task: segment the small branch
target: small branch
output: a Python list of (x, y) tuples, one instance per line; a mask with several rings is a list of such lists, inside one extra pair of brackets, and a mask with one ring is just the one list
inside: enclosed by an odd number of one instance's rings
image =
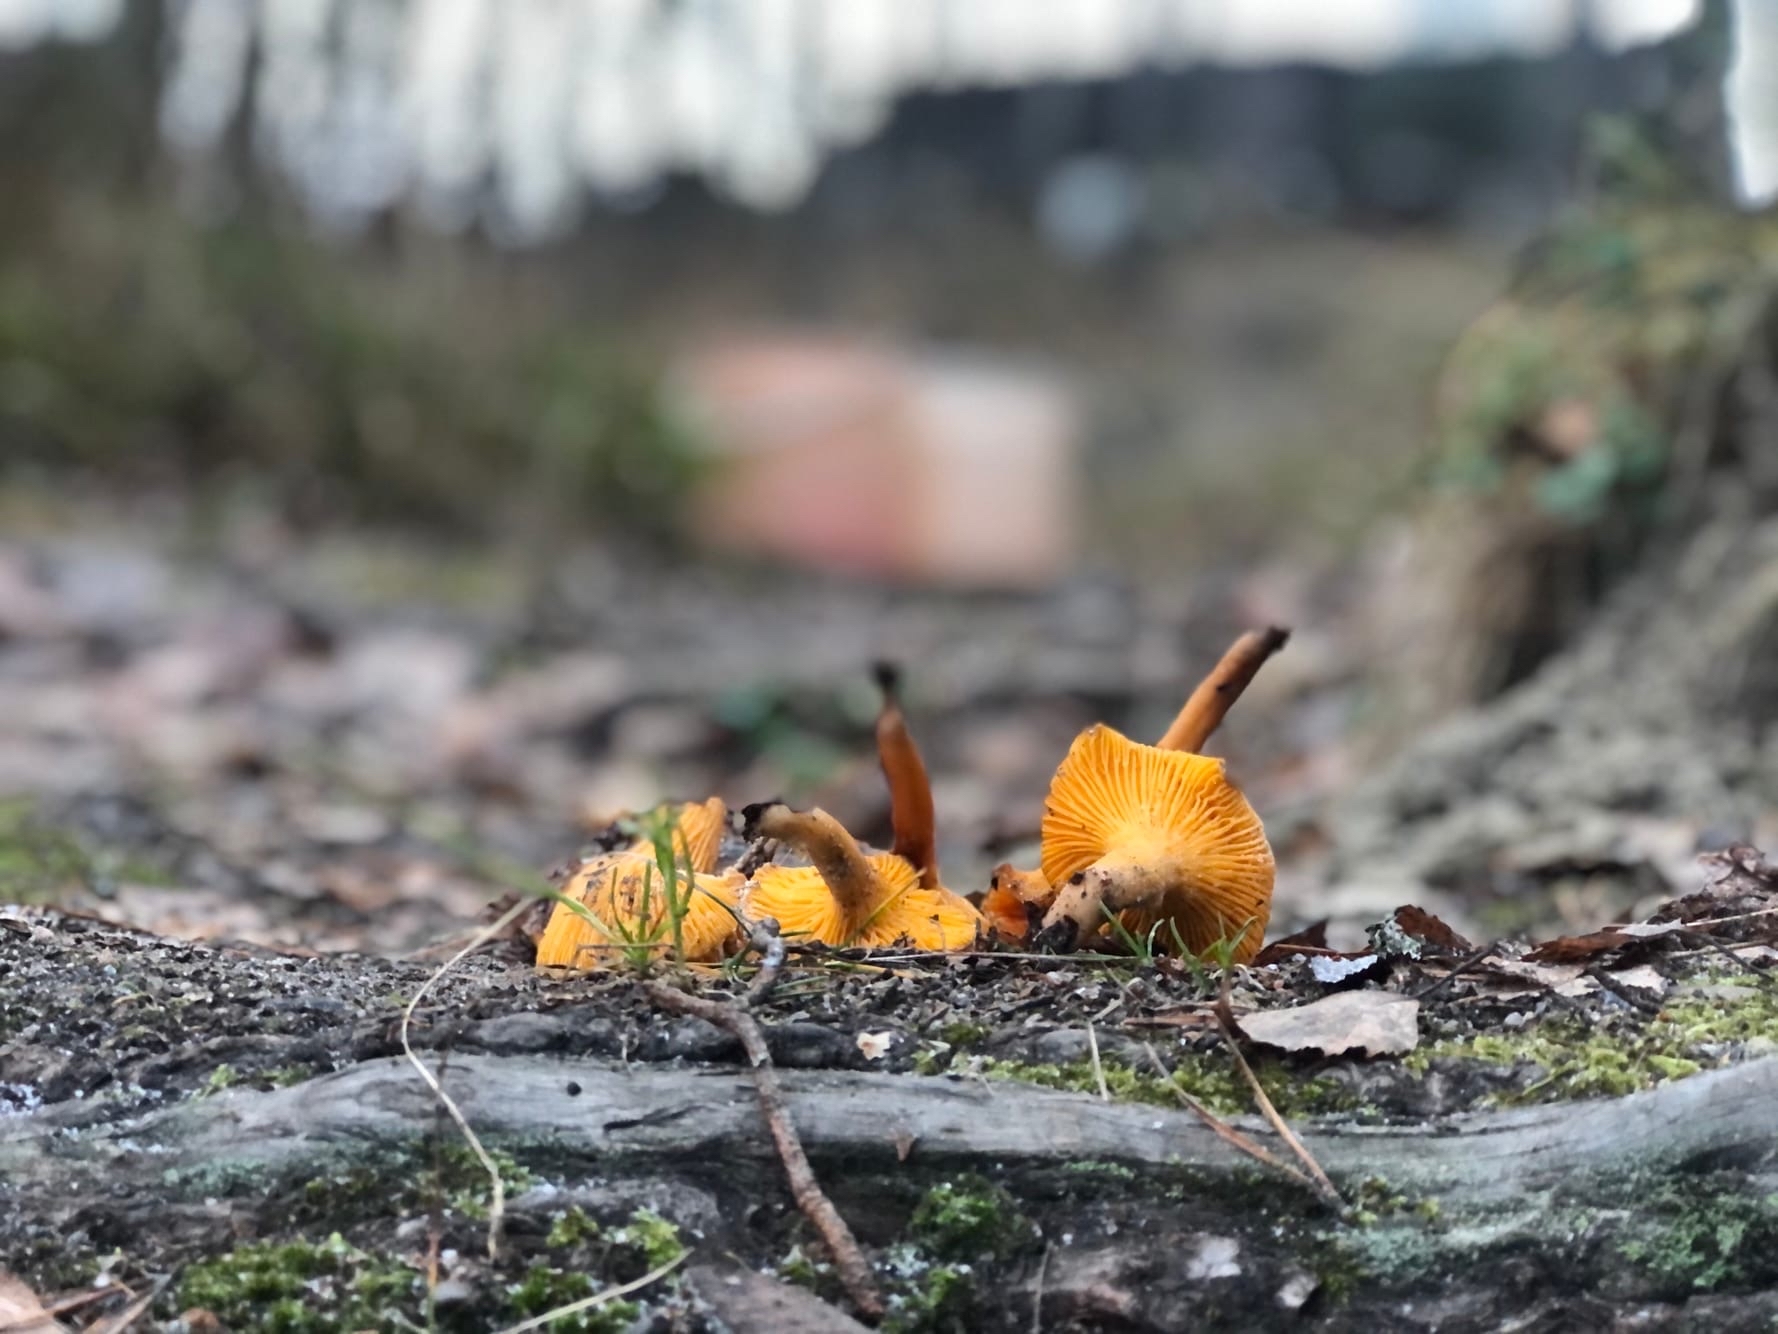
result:
[(530, 900), (522, 899), (493, 922), (481, 929), (471, 941), (437, 969), (416, 992), (403, 1011), (399, 1034), (403, 1054), (429, 1088), (455, 1124), (490, 1180), (491, 1194), (489, 1208), (487, 1247), (490, 1260), (497, 1259), (504, 1214), (504, 1183), (497, 1167), (455, 1102), (443, 1089), (439, 1080), (418, 1057), (411, 1045), (410, 1034), (413, 1015), (426, 995), (451, 968), (486, 943), (499, 937), (507, 927), (530, 907)]
[(1222, 1035), (1262, 1114), (1303, 1166), (1315, 1192), (1342, 1216), (1348, 1212), (1348, 1207), (1319, 1163), (1278, 1112), (1241, 1050), (1230, 1002), (1230, 969), (1223, 968), (1221, 990), (1215, 1012)]
[(1444, 975), (1412, 994), (1414, 999), (1424, 1001), (1450, 985), (1463, 973), (1494, 953), (1497, 947), (1492, 944), (1478, 948), (1462, 958)]
[(1262, 665), (1288, 641), (1290, 631), (1277, 627), (1270, 627), (1262, 631), (1249, 631), (1239, 637), (1208, 676), (1193, 691), (1157, 745), (1159, 749), (1192, 752), (1200, 751), (1228, 711), (1248, 686)]
[(1089, 1020), (1086, 1028), (1091, 1060), (1091, 1065), (1101, 1100), (1109, 1102), (1111, 1097), (1107, 1084), (1102, 1064), (1094, 1026)]
[(1043, 1321), (1042, 1312), (1045, 1282), (1047, 1270), (1054, 1247), (1054, 1243), (1046, 1243), (1035, 1277), (1031, 1334), (1042, 1334)]
[(648, 996), (663, 1008), (704, 1019), (736, 1037), (747, 1056), (758, 1098), (797, 1204), (822, 1237), (832, 1255), (839, 1278), (854, 1306), (869, 1319), (880, 1318), (885, 1308), (870, 1267), (848, 1225), (820, 1187), (794, 1128), (759, 1022), (740, 1005), (694, 996), (657, 982), (645, 983)]
[(1179, 1087), (1151, 1044), (1144, 1044), (1146, 1053), (1158, 1074), (1167, 1082), (1182, 1105), (1194, 1114), (1220, 1139), (1238, 1151), (1279, 1172), (1307, 1189), (1316, 1190), (1313, 1181), (1297, 1167), (1283, 1160), (1217, 1116), (1195, 1098)]

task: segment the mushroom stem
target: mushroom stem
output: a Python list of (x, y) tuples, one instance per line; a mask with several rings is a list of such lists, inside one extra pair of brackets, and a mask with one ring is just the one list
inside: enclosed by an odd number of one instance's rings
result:
[(747, 808), (744, 812), (748, 837), (763, 836), (786, 842), (808, 856), (843, 912), (852, 931), (856, 931), (880, 906), (885, 892), (875, 869), (839, 821), (820, 808), (798, 813), (782, 803)]
[(1243, 633), (1224, 655), (1215, 668), (1193, 691), (1157, 745), (1160, 750), (1198, 752), (1252, 680), (1261, 666), (1288, 641), (1290, 631), (1279, 626)]
[(1187, 871), (1175, 858), (1132, 856), (1120, 852), (1103, 858), (1073, 875), (1057, 894), (1043, 920), (1046, 930), (1065, 920), (1088, 936), (1105, 925), (1105, 914), (1136, 908), (1158, 908), (1169, 890), (1181, 884)]
[(918, 870), (920, 887), (931, 889), (939, 885), (936, 846), (934, 801), (928, 772), (909, 730), (899, 699), (899, 669), (889, 662), (879, 662), (874, 671), (884, 700), (874, 729), (879, 758), (889, 789), (894, 851)]

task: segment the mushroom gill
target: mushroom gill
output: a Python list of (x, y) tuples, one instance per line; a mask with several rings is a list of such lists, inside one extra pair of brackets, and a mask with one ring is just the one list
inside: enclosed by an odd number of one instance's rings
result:
[(1238, 963), (1257, 954), (1269, 916), (1275, 862), (1260, 820), (1239, 789), (1228, 778), (1222, 760), (1136, 743), (1103, 724), (1090, 727), (1078, 737), (1053, 778), (1042, 825), (1042, 875), (1058, 892), (1044, 919), (1045, 930), (1069, 937), (1097, 932), (1109, 911), (1141, 939), (1157, 928), (1156, 947), (1178, 946), (1200, 956), (1227, 940)]

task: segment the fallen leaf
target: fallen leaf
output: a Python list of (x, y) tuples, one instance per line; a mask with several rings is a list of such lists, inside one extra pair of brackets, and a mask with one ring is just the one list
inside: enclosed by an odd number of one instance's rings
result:
[(1657, 937), (1685, 929), (1683, 922), (1652, 922), (1634, 923), (1616, 926), (1610, 929), (1624, 936), (1641, 939)]
[(1328, 919), (1324, 918), (1297, 932), (1267, 944), (1252, 961), (1252, 967), (1265, 967), (1288, 961), (1301, 953), (1326, 950)]
[(1608, 928), (1579, 936), (1560, 937), (1538, 945), (1523, 956), (1527, 962), (1559, 964), (1585, 961), (1632, 943), (1635, 937), (1626, 935), (1616, 928)]
[(867, 1060), (879, 1060), (887, 1054), (891, 1046), (894, 1035), (892, 1031), (862, 1032), (857, 1035), (855, 1040), (858, 1048)]
[(1643, 965), (1613, 972), (1609, 975), (1614, 983), (1636, 990), (1649, 991), (1663, 995), (1669, 987), (1669, 980), (1651, 966)]
[(31, 1287), (0, 1269), (0, 1330), (7, 1334), (57, 1334), (68, 1329), (47, 1311)]
[(1329, 1056), (1360, 1049), (1370, 1055), (1402, 1054), (1414, 1049), (1418, 1040), (1417, 1024), (1418, 1000), (1397, 993), (1371, 990), (1340, 993), (1297, 1007), (1258, 1012), (1241, 1018), (1237, 1026), (1251, 1040), (1288, 1051), (1315, 1051)]
[(1397, 928), (1405, 934), (1438, 952), (1465, 954), (1473, 950), (1474, 946), (1435, 915), (1413, 905), (1406, 905), (1396, 909), (1391, 916)]

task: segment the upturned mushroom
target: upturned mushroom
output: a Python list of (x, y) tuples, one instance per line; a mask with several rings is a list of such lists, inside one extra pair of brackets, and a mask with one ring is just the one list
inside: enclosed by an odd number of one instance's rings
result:
[(747, 807), (743, 814), (747, 836), (773, 838), (808, 856), (811, 866), (794, 867), (771, 864), (760, 868), (743, 896), (743, 913), (752, 920), (775, 919), (786, 937), (818, 941), (829, 945), (877, 947), (904, 944), (921, 950), (959, 950), (975, 944), (981, 923), (974, 906), (942, 886), (922, 887), (920, 870), (896, 852), (866, 854), (838, 820), (821, 809), (798, 812), (779, 802)]
[[(1029, 935), (1032, 921), (1041, 918), (1049, 942), (1072, 944), (1091, 919), (1092, 930), (1103, 924), (1103, 910), (1085, 905), (1079, 892), (1069, 894), (1070, 907), (1058, 909), (1059, 892), (1065, 886), (1050, 877), (1049, 839), (1045, 834), (1043, 870), (1022, 870), (1006, 863), (996, 868), (982, 904), (983, 915), (999, 937), (1020, 942)], [(1193, 691), (1155, 747), (1145, 748), (1163, 752), (1196, 752), (1204, 745), (1263, 664), (1287, 642), (1290, 632), (1275, 626), (1243, 633)], [(1164, 949), (1175, 945), (1165, 930), (1155, 944)]]
[(719, 959), (735, 929), (742, 878), (736, 873), (713, 875), (728, 814), (719, 797), (701, 803), (686, 803), (677, 810), (668, 834), (676, 850), (677, 885), (670, 885), (651, 838), (588, 860), (563, 887), (562, 894), (582, 906), (583, 912), (558, 901), (538, 943), (536, 964), (541, 967), (598, 968), (615, 952), (642, 949), (663, 953), (673, 946), (668, 894), (684, 897), (678, 939), (688, 962)]
[(1245, 962), (1258, 952), (1269, 916), (1275, 862), (1259, 818), (1218, 759), (1142, 745), (1100, 723), (1079, 735), (1052, 781), (1042, 826), (1042, 873), (1057, 894), (1044, 919), (1044, 936), (1065, 947), (1103, 927), (1110, 912), (1136, 937), (1204, 956), (1226, 941), (1234, 962)]

